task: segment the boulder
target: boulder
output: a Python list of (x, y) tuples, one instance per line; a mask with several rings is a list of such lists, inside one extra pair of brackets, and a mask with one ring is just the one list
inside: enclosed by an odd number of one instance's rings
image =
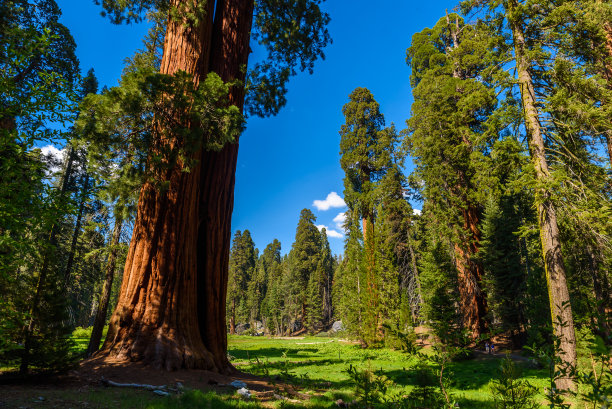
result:
[(244, 324), (238, 324), (235, 329), (236, 330), (236, 334), (241, 335), (245, 333), (246, 331), (250, 329), (250, 324), (246, 323), (242, 323)]
[(344, 329), (342, 321), (335, 321), (332, 325), (330, 332), (336, 332), (343, 331)]

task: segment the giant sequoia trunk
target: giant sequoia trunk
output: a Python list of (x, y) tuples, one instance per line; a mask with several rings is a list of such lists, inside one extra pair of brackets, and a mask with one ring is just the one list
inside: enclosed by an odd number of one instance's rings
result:
[[(227, 359), (226, 297), (231, 239), (231, 220), (234, 202), (234, 189), (238, 146), (238, 139), (235, 143), (227, 144), (219, 151), (205, 151), (202, 158), (198, 232), (198, 318), (201, 337), (206, 347), (213, 355), (216, 367), (222, 371), (228, 371), (232, 369)], [(248, 63), (250, 34), (254, 5), (253, 0), (226, 0), (217, 2), (215, 16), (210, 64), (210, 70), (218, 74), (224, 82), (237, 79), (244, 82), (245, 76), (244, 68)], [(245, 93), (243, 86), (235, 86), (230, 89), (229, 103), (235, 105), (242, 111), (244, 103)]]
[[(543, 138), (535, 96), (535, 91), (529, 68), (529, 62), (526, 55), (526, 46), (522, 24), (516, 16), (518, 5), (516, 0), (508, 2), (509, 7), (507, 11), (513, 36), (517, 72), (520, 89), (525, 120), (525, 125), (530, 153), (539, 187), (536, 192), (536, 201), (541, 240), (554, 332), (560, 340), (560, 349), (558, 353), (562, 361), (562, 366), (574, 367), (576, 363), (576, 342), (572, 312), (566, 278), (564, 262), (562, 256), (560, 238), (555, 207), (546, 185), (551, 182), (551, 178), (546, 157)], [(574, 388), (574, 381), (569, 377), (563, 377), (557, 383), (557, 387), (564, 389)]]
[[(140, 193), (136, 220), (124, 271), (124, 275), (117, 307), (111, 319), (107, 337), (100, 354), (109, 358), (136, 360), (161, 368), (172, 370), (182, 368), (200, 368), (218, 370), (218, 349), (209, 350), (202, 340), (198, 319), (198, 281), (197, 272), (198, 202), (201, 174), (197, 166), (189, 172), (183, 172), (183, 165), (180, 160), (156, 176), (168, 183), (167, 188), (162, 189), (151, 182), (146, 182)], [(196, 86), (208, 72), (214, 1), (208, 1), (206, 14), (196, 23), (169, 18), (160, 73), (171, 74), (181, 70), (192, 73)], [(176, 140), (161, 140), (156, 142), (173, 146), (181, 142)], [(174, 0), (172, 5), (185, 8), (188, 1)], [(202, 158), (201, 152), (192, 159), (198, 161)], [(157, 127), (163, 127), (164, 123), (157, 123)]]
[(464, 243), (459, 244), (455, 244), (455, 262), (458, 274), (458, 283), (460, 298), (460, 308), (464, 327), (469, 330), (474, 339), (488, 331), (487, 324), (485, 317), (487, 312), (487, 307), (486, 298), (482, 290), (482, 284), (483, 272), (482, 265), (474, 260), (476, 254), (479, 250), (480, 234), (478, 227), (479, 218), (478, 211), (475, 206), (471, 205), (462, 211), (464, 223), (464, 232), (469, 234)]

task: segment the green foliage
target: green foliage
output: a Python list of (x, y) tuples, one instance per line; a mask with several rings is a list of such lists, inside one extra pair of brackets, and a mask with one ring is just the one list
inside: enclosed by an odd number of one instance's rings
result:
[(255, 271), (257, 260), (257, 256), (255, 247), (249, 231), (245, 230), (244, 232), (238, 231), (235, 233), (230, 254), (227, 303), (228, 319), (234, 319), (235, 324), (247, 322), (250, 316), (247, 306), (247, 294), (249, 283)]
[(423, 292), (423, 303), (421, 311), (424, 318), (430, 321), (435, 335), (444, 340), (448, 340), (451, 333), (456, 332), (459, 327), (459, 317), (454, 305), (458, 302), (456, 269), (453, 264), (448, 246), (440, 242), (435, 242), (428, 245), (428, 250), (422, 256), (420, 263), (420, 273), (419, 278)]
[(381, 373), (376, 373), (369, 369), (360, 370), (350, 364), (346, 371), (355, 389), (355, 395), (359, 402), (367, 409), (373, 408), (375, 404), (383, 401), (388, 388), (392, 383), (386, 376)]
[(493, 382), (492, 388), (497, 409), (538, 409), (539, 405), (535, 401), (534, 396), (537, 390), (528, 381), (520, 379), (522, 375), (522, 372), (507, 354), (506, 357), (501, 361), (500, 372), (498, 379)]
[[(89, 156), (92, 166), (97, 166), (103, 178), (112, 179), (110, 174), (113, 170), (108, 163), (120, 163), (125, 171), (132, 169), (141, 177), (140, 183), (148, 178), (164, 186), (164, 171), (181, 163), (186, 172), (195, 165), (193, 155), (201, 149), (219, 150), (227, 143), (233, 142), (243, 129), (243, 119), (237, 106), (226, 104), (230, 85), (223, 83), (217, 74), (211, 73), (196, 89), (190, 76), (184, 72), (168, 75), (156, 73), (149, 67), (135, 71), (125, 73), (120, 86), (112, 88), (99, 95), (89, 95), (83, 102), (77, 128), (84, 140), (90, 143)], [(156, 126), (156, 121), (163, 121), (164, 127)]]

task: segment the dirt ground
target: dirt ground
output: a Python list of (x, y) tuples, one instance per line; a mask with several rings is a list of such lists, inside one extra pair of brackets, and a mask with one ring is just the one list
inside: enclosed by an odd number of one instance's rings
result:
[[(266, 380), (248, 374), (237, 372), (232, 375), (223, 375), (203, 370), (186, 370), (169, 372), (130, 362), (104, 361), (95, 358), (81, 362), (78, 368), (62, 375), (35, 375), (26, 381), (17, 379), (11, 374), (0, 374), (0, 409), (95, 408), (122, 407), (144, 407), (159, 397), (149, 391), (142, 389), (103, 386), (103, 379), (119, 383), (133, 383), (159, 386), (164, 385), (174, 389), (179, 382), (186, 389), (214, 390), (220, 393), (234, 393), (235, 388), (229, 385), (234, 379), (247, 383), (247, 387), (261, 402), (273, 398), (274, 386)], [(288, 386), (276, 384), (276, 388)]]

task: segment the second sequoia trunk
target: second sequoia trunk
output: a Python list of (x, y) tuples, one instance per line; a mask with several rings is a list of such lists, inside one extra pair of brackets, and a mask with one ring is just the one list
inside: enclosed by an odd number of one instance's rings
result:
[[(201, 337), (206, 347), (212, 353), (217, 367), (230, 371), (231, 367), (227, 359), (226, 299), (231, 237), (231, 221), (233, 209), (235, 176), (239, 145), (237, 141), (224, 147), (219, 151), (205, 151), (202, 158), (198, 232), (198, 318)], [(238, 79), (244, 84), (245, 72), (243, 68), (247, 65), (249, 53), (249, 44), (254, 4), (253, 0), (228, 0), (217, 2), (213, 34), (210, 70), (218, 74), (224, 82)], [(229, 103), (235, 105), (242, 111), (244, 105), (245, 91), (243, 86), (235, 86), (230, 89)]]

